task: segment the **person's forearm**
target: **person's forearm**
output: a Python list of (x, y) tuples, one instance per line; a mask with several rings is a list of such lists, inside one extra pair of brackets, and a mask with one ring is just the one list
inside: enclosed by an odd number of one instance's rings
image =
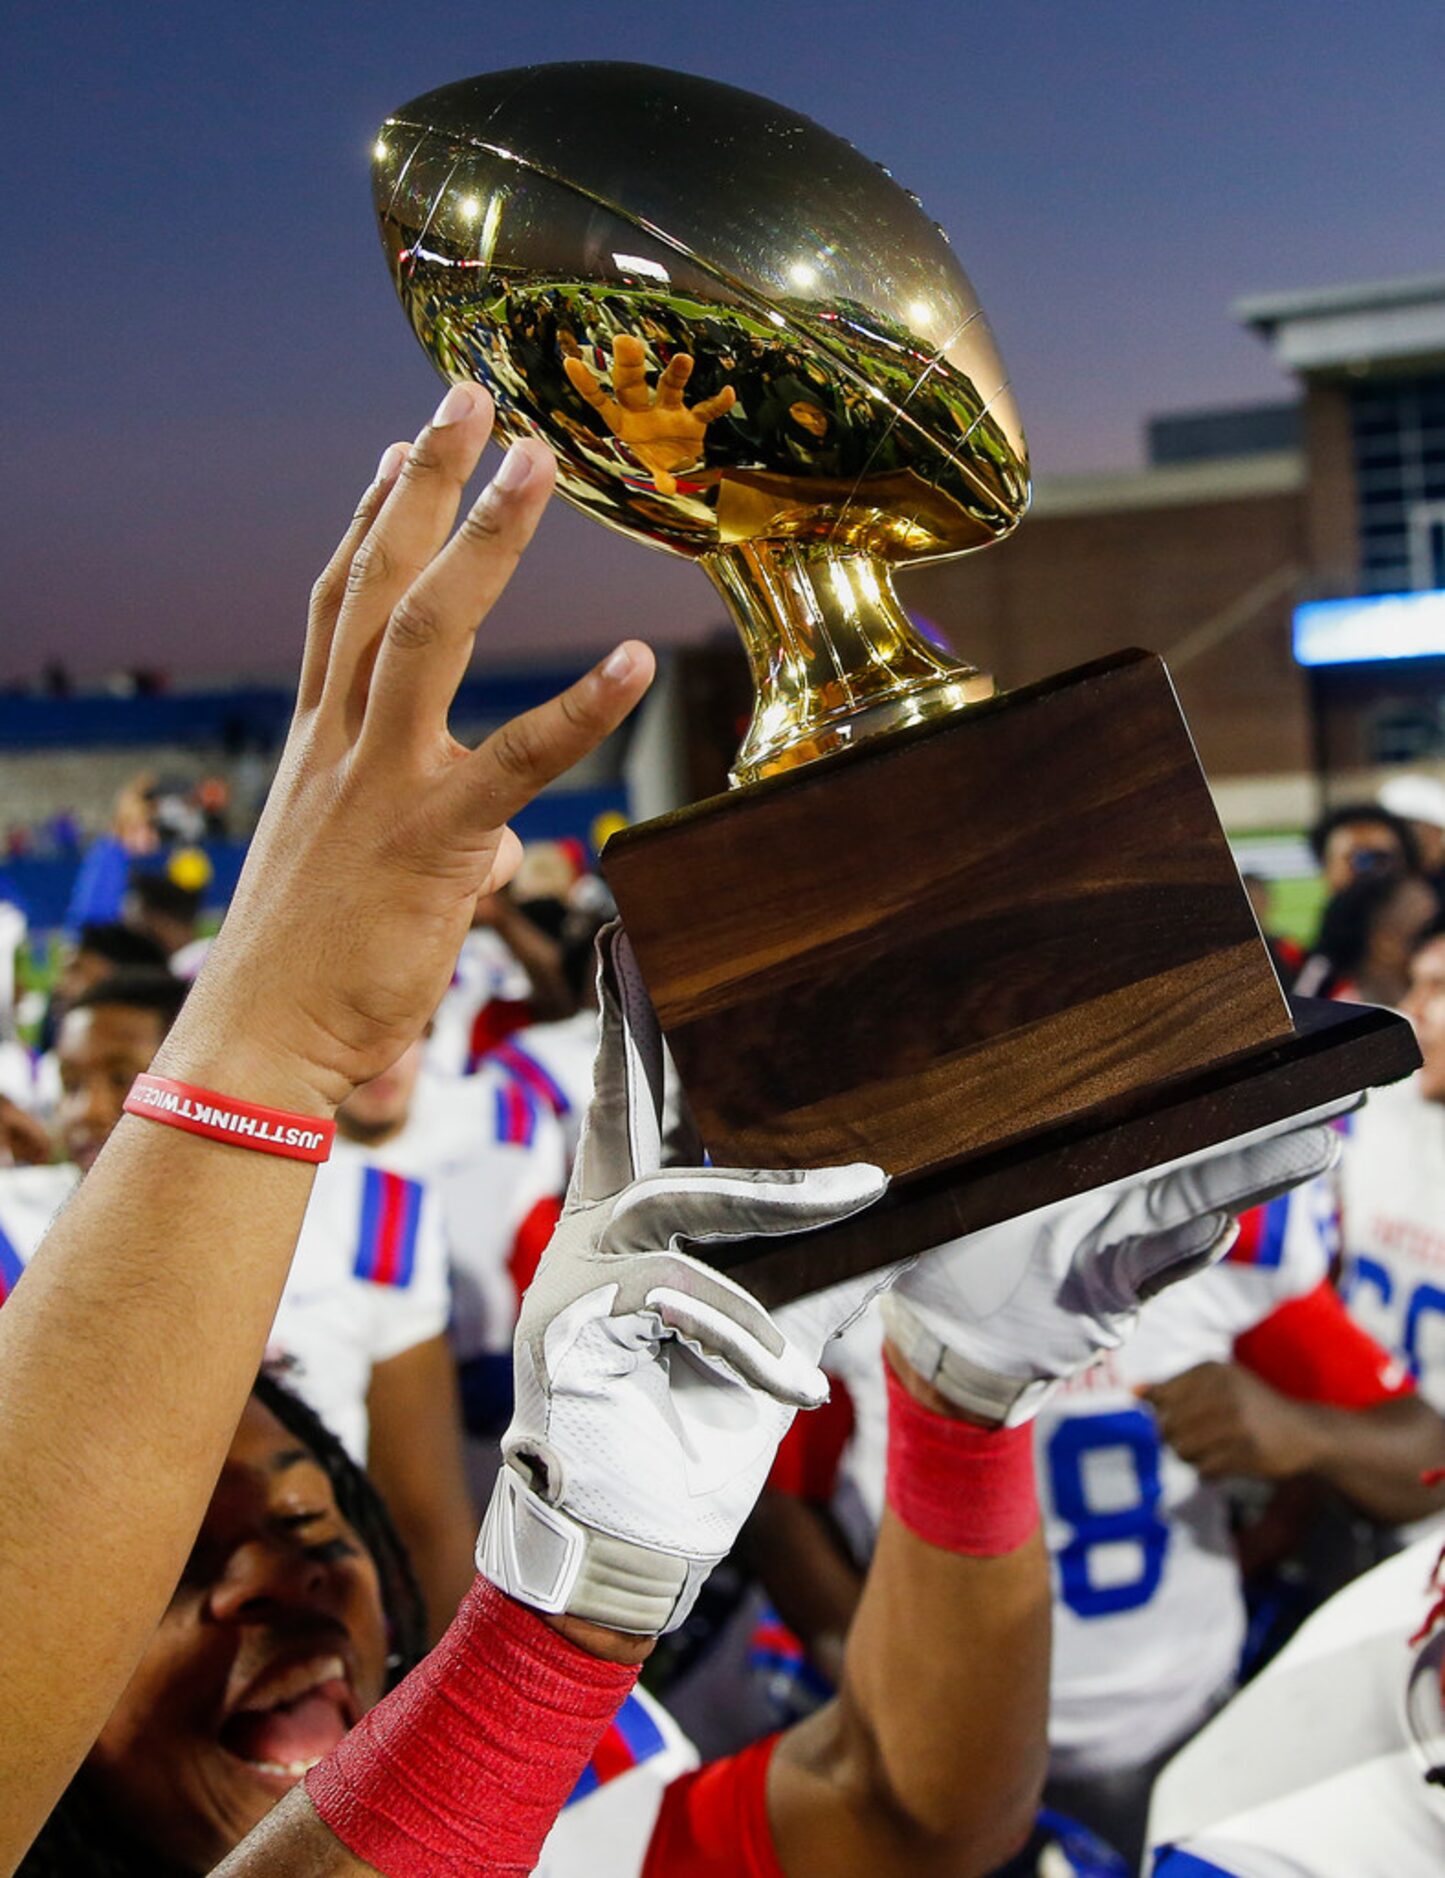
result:
[[(543, 445), (518, 443), (472, 508), (470, 525), (452, 534), (460, 498), (489, 435), (492, 405), (482, 390), (454, 386), (414, 444), (391, 446), (313, 595), (293, 726), (221, 934), (155, 1069), (232, 1098), (318, 1117), (397, 1061), (437, 1006), (480, 897), (505, 887), (521, 852), (506, 819), (613, 730), (646, 687), (653, 667), (645, 648), (625, 645), (568, 691), (467, 749), (449, 737), (446, 718), (483, 616), (505, 586), (549, 496), (554, 463)], [(0, 1314), (0, 1598), (11, 1617), (0, 1645), (0, 1703), (26, 1726), (9, 1728), (0, 1755), (0, 1871), (13, 1866), (96, 1736), (179, 1578), (266, 1341), (312, 1183), (308, 1166), (126, 1119)]]
[[(989, 1871), (1015, 1853), (1031, 1827), (1045, 1771), (1050, 1617), (1047, 1557), (1035, 1514), (1026, 1536), (991, 1556), (970, 1555), (920, 1538), (891, 1507), (885, 1513), (867, 1583), (848, 1640), (840, 1701), (781, 1740), (770, 1776), (770, 1809), (784, 1871), (817, 1878), (966, 1878)], [(910, 1376), (909, 1389), (937, 1415), (955, 1419), (941, 1397)], [(974, 1491), (963, 1468), (956, 1485), (964, 1498)]]
[(386, 1504), (412, 1564), (426, 1610), (429, 1640), (435, 1642), (450, 1624), (475, 1575), (474, 1554), (478, 1514), (467, 1487), (460, 1402), (454, 1361), (445, 1336), (431, 1338), (375, 1366), (367, 1399), (369, 1425), (368, 1472)]
[(1328, 1484), (1369, 1518), (1387, 1524), (1403, 1524), (1438, 1512), (1445, 1503), (1441, 1483), (1426, 1485), (1423, 1477), (1445, 1467), (1445, 1422), (1420, 1397), (1407, 1397), (1362, 1410), (1335, 1409), (1314, 1405), (1299, 1405), (1311, 1433), (1316, 1459), (1307, 1471)]
[[(23, 1850), (116, 1703), (138, 1656), (164, 1610), (251, 1385), (290, 1262), (312, 1182), (310, 1165), (198, 1138), (139, 1118), (126, 1118), (36, 1255), (0, 1316), (0, 1470), (7, 1516), (0, 1523), (0, 1576), (9, 1609), (24, 1616), (0, 1633), (0, 1701), (8, 1714), (45, 1715), (45, 1729), (7, 1729), (0, 1743), (0, 1865)], [(273, 1106), (297, 1108), (308, 1096), (282, 1069), (236, 1055), (228, 1065), (203, 1063), (179, 1032), (167, 1057), (172, 1074)]]
[(802, 1642), (815, 1666), (836, 1686), (841, 1676), (845, 1640), (862, 1594), (864, 1575), (845, 1551), (841, 1537), (823, 1509), (790, 1494), (765, 1490), (739, 1542), (739, 1554), (760, 1580), (781, 1620)]
[(407, 1553), (426, 1613), (426, 1633), (429, 1642), (436, 1642), (454, 1615), (476, 1571), (473, 1558), (477, 1517), (468, 1513), (450, 1517), (446, 1514), (417, 1516), (414, 1509), (393, 1511), (393, 1523)]
[(281, 1801), (212, 1874), (212, 1878), (309, 1878), (355, 1878), (363, 1873), (373, 1878), (376, 1868), (355, 1857), (321, 1822), (303, 1788), (298, 1788)]
[(570, 1016), (575, 1009), (577, 1001), (569, 988), (563, 968), (561, 947), (517, 906), (501, 896), (495, 927), (527, 974), (531, 989), (531, 1002), (535, 1018), (542, 1022), (554, 1021)]

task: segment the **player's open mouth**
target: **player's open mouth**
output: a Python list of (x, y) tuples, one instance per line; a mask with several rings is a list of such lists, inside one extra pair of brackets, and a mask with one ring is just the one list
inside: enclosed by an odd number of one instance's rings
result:
[(223, 1722), (218, 1736), (221, 1747), (267, 1781), (292, 1785), (333, 1750), (358, 1717), (358, 1707), (345, 1662), (333, 1653), (271, 1668), (244, 1693), (238, 1706)]

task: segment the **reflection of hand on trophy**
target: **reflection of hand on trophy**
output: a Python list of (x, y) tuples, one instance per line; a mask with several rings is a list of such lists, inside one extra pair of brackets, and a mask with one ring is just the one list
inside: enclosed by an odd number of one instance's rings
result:
[(731, 385), (688, 408), (683, 395), (695, 363), (691, 355), (675, 353), (659, 377), (655, 393), (647, 382), (645, 347), (635, 337), (622, 333), (613, 342), (612, 383), (615, 397), (609, 398), (580, 356), (567, 353), (562, 361), (569, 381), (590, 406), (597, 411), (611, 432), (651, 473), (659, 494), (673, 495), (678, 487), (675, 472), (697, 465), (708, 425), (731, 409), (737, 398)]
[[(709, 1152), (731, 1165), (813, 1167), (866, 1158), (894, 1176), (891, 1194), (846, 1247), (835, 1229), (745, 1281), (773, 1298), (1141, 1172), (1408, 1072), (1418, 1059), (1402, 1021), (1359, 1007), (1292, 1013), (1279, 989), (1163, 662), (1134, 651), (1001, 695), (973, 665), (917, 632), (894, 588), (895, 573), (1002, 541), (1029, 505), (1028, 454), (1004, 367), (973, 288), (945, 234), (883, 168), (806, 118), (738, 89), (636, 65), (574, 64), (483, 75), (420, 97), (390, 118), (377, 145), (376, 205), (394, 282), (419, 337), (434, 357), (464, 357), (496, 395), (498, 434), (543, 436), (558, 455), (558, 492), (607, 526), (699, 563), (727, 602), (746, 649), (756, 702), (727, 794), (631, 829), (608, 844), (603, 863)], [(433, 299), (463, 343), (443, 356)], [(611, 338), (611, 385), (586, 363)], [(607, 439), (578, 421), (577, 394), (600, 416)], [(712, 395), (686, 404), (693, 367)], [(669, 361), (650, 387), (647, 359)]]

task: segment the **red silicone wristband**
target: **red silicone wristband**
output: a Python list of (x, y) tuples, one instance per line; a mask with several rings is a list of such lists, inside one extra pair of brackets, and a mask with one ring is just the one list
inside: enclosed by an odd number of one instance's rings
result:
[(1039, 1523), (1031, 1426), (990, 1430), (926, 1409), (904, 1388), (885, 1353), (889, 1412), (886, 1498), (890, 1508), (911, 1532), (928, 1544), (955, 1553), (977, 1557), (1001, 1556), (1013, 1551), (1032, 1535)]
[(478, 1579), (440, 1644), (408, 1678), (365, 1717), (306, 1779), (306, 1793), (318, 1816), (356, 1858), (393, 1878), (521, 1878), (535, 1869), (544, 1841), (639, 1672), (586, 1654), (488, 1583)]
[(262, 1152), (311, 1163), (322, 1163), (329, 1158), (335, 1134), (335, 1122), (249, 1103), (177, 1081), (148, 1074), (137, 1075), (124, 1104), (125, 1112), (194, 1134)]

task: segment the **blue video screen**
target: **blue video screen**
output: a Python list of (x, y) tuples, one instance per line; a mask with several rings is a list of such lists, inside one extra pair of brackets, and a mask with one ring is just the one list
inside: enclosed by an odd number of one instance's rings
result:
[(1293, 620), (1293, 645), (1296, 662), (1309, 667), (1394, 660), (1445, 657), (1445, 589), (1429, 590), (1306, 603), (1296, 608)]

